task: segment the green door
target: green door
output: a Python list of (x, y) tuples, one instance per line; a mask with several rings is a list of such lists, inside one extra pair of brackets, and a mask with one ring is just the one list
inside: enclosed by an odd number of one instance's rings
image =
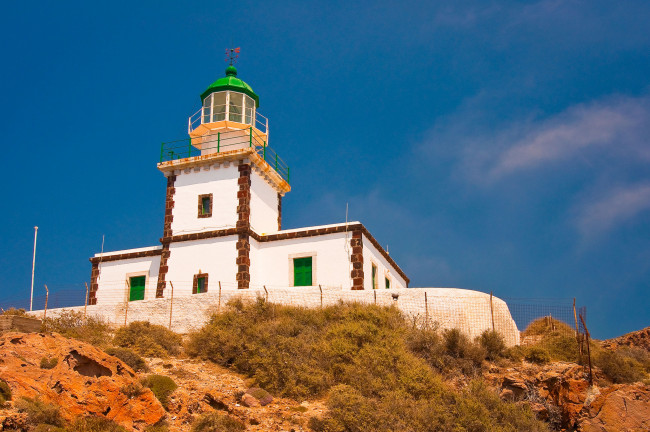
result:
[(294, 286), (312, 286), (312, 257), (305, 257), (303, 258), (295, 258), (293, 263), (294, 265)]
[(135, 277), (130, 277), (130, 290), (129, 301), (144, 300), (146, 276), (139, 276)]

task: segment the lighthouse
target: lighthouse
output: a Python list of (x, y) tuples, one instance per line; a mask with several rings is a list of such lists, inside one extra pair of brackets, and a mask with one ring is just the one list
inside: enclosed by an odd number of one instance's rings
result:
[(157, 167), (166, 178), (165, 203), (162, 232), (158, 245), (136, 249), (99, 253), (90, 258), (92, 265), (89, 305), (123, 301), (137, 301), (168, 297), (173, 284), (174, 296), (199, 295), (212, 291), (218, 286), (245, 289), (263, 286), (267, 288), (322, 286), (347, 290), (407, 288), (410, 279), (360, 222), (348, 222), (300, 228), (282, 229), (282, 199), (291, 189), (291, 169), (269, 144), (269, 120), (259, 112), (260, 98), (250, 85), (241, 79), (232, 61), (223, 74), (200, 94), (200, 106), (187, 120), (188, 138), (162, 143)]

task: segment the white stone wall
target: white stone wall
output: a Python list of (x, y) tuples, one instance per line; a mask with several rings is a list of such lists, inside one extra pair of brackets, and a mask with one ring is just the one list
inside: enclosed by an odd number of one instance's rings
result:
[(318, 236), (258, 243), (251, 238), (251, 282), (253, 286), (267, 285), (267, 287), (280, 287), (293, 286), (293, 258), (312, 256), (313, 285), (335, 286), (344, 289), (349, 289), (351, 285), (349, 261), (349, 248), (346, 248), (346, 237), (345, 232)]
[(166, 276), (167, 286), (164, 293), (164, 297), (169, 297), (171, 291), (170, 280), (174, 285), (175, 294), (180, 296), (191, 294), (194, 275), (200, 273), (208, 273), (208, 291), (212, 291), (217, 286), (219, 281), (232, 287), (236, 278), (237, 270), (236, 260), (237, 254), (236, 248), (237, 236), (220, 237), (184, 242), (175, 242), (170, 244), (170, 255), (167, 262), (168, 270)]
[(251, 173), (251, 209), (250, 218), (251, 228), (256, 232), (262, 234), (274, 233), (278, 231), (278, 191), (262, 177), (256, 169), (253, 169)]
[[(98, 289), (96, 294), (97, 304), (111, 304), (117, 302), (124, 301), (128, 295), (128, 287), (127, 282), (129, 277), (136, 276), (146, 276), (145, 289), (145, 299), (150, 299), (155, 298), (158, 275), (160, 263), (160, 256), (155, 256), (114, 261), (103, 262), (99, 264), (99, 268)], [(125, 253), (132, 251), (122, 251)]]
[[(504, 337), (508, 346), (519, 344), (519, 332), (505, 302), (494, 296), (491, 309), (489, 294), (470, 290), (443, 288), (422, 288), (354, 291), (331, 287), (323, 287), (322, 294), (318, 287), (286, 287), (266, 290), (260, 289), (239, 290), (235, 289), (212, 290), (207, 293), (181, 296), (175, 294), (174, 299), (156, 299), (110, 305), (88, 306), (87, 313), (101, 318), (117, 326), (133, 321), (144, 320), (169, 327), (171, 315), (171, 329), (177, 332), (184, 333), (203, 326), (209, 318), (210, 314), (224, 309), (228, 300), (237, 297), (253, 300), (258, 296), (267, 297), (269, 301), (276, 303), (313, 308), (338, 304), (338, 301), (370, 303), (396, 306), (416, 325), (442, 329), (458, 328), (473, 339), (484, 331), (493, 329), (492, 319), (494, 315), (494, 329)], [(63, 309), (54, 309), (47, 312), (48, 316), (57, 316)], [(82, 306), (70, 309), (84, 312)], [(42, 310), (33, 312), (42, 317)]]
[[(228, 162), (218, 164), (208, 165), (184, 170), (176, 170), (176, 174), (173, 215), (173, 220), (171, 226), (173, 235), (177, 235), (230, 228), (235, 227), (238, 218), (237, 209), (238, 201), (237, 197), (239, 172), (238, 165)], [(198, 218), (198, 196), (213, 193), (212, 216), (207, 218)]]
[(385, 289), (385, 278), (388, 277), (392, 288), (400, 289), (407, 287), (406, 281), (395, 270), (377, 249), (364, 235), (363, 238), (363, 255), (364, 261), (363, 265), (364, 271), (364, 289), (373, 289), (372, 282), (372, 265), (377, 265), (377, 289)]

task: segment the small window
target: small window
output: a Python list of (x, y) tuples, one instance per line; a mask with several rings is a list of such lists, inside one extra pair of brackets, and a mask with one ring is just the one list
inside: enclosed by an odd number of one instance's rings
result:
[(235, 122), (242, 123), (243, 99), (243, 94), (234, 92), (230, 92), (229, 98), (229, 120)]
[(202, 195), (199, 195), (198, 200), (198, 218), (204, 218), (211, 217), (212, 213), (212, 194), (206, 194)]
[(389, 278), (387, 277), (385, 277), (385, 287), (386, 289), (390, 289), (391, 287), (391, 282)]
[(215, 122), (222, 121), (226, 119), (226, 92), (219, 92), (212, 95), (213, 101), (212, 109), (213, 119), (212, 121)]
[(372, 289), (376, 289), (378, 288), (377, 277), (377, 266), (374, 264), (372, 264)]
[(199, 273), (194, 275), (193, 286), (192, 294), (196, 294), (205, 293), (208, 291), (208, 273)]
[(294, 286), (312, 286), (312, 257), (305, 257), (301, 258), (293, 258), (294, 276)]
[(129, 277), (129, 301), (144, 300), (145, 290), (146, 276), (138, 276), (134, 277)]

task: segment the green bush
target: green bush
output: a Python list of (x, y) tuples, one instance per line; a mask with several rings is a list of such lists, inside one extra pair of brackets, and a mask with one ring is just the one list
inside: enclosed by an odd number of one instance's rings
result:
[(147, 372), (149, 369), (145, 361), (142, 357), (132, 350), (128, 348), (114, 347), (110, 347), (105, 350), (106, 353), (115, 357), (116, 357), (125, 363), (135, 371), (138, 372)]
[(68, 432), (127, 432), (127, 430), (113, 421), (103, 417), (89, 416), (87, 417), (81, 417), (76, 419), (68, 428)]
[(43, 369), (53, 369), (58, 363), (58, 359), (56, 358), (52, 358), (42, 357), (40, 361), (40, 368)]
[(74, 311), (64, 311), (56, 317), (47, 318), (43, 321), (42, 328), (43, 332), (55, 332), (67, 337), (75, 339), (101, 347), (107, 346), (110, 339), (110, 326), (105, 322), (97, 317), (89, 316), (85, 318), (83, 313)]
[(119, 328), (115, 333), (113, 343), (120, 347), (133, 349), (137, 353), (146, 357), (154, 357), (165, 358), (171, 355), (175, 355), (179, 353), (182, 342), (181, 336), (160, 325), (155, 325), (145, 321), (135, 321), (126, 326)]
[(641, 381), (645, 378), (644, 368), (642, 364), (632, 356), (624, 352), (603, 350), (594, 357), (594, 362), (613, 383), (629, 383)]
[(532, 363), (541, 364), (545, 364), (550, 362), (551, 358), (547, 350), (543, 348), (534, 346), (529, 348), (526, 350), (524, 358), (528, 361)]
[(212, 412), (205, 414), (196, 419), (192, 426), (191, 432), (242, 432), (246, 430), (245, 425), (238, 420), (235, 419), (226, 415), (215, 412)]
[(63, 421), (60, 414), (59, 408), (51, 404), (44, 403), (39, 398), (34, 399), (23, 397), (16, 401), (15, 405), (19, 412), (27, 413), (28, 423), (34, 426), (42, 424), (57, 426), (63, 426)]
[(156, 374), (152, 374), (142, 379), (142, 385), (150, 389), (163, 406), (163, 408), (167, 406), (169, 396), (178, 386), (170, 377)]
[(486, 358), (492, 360), (503, 356), (506, 347), (504, 339), (498, 332), (491, 330), (485, 330), (477, 339), (479, 344), (483, 347), (486, 353)]
[(434, 331), (415, 328), (397, 308), (345, 303), (320, 309), (307, 309), (268, 303), (261, 299), (255, 302), (232, 301), (223, 313), (212, 316), (207, 325), (190, 335), (186, 349), (191, 356), (210, 360), (249, 376), (255, 384), (276, 394), (300, 399), (328, 394), (328, 411), (324, 418), (310, 420), (310, 427), (318, 432), (391, 431), (543, 431), (548, 429), (528, 410), (499, 400), (498, 396), (477, 384), (465, 392), (457, 393), (446, 386), (435, 369), (437, 364), (448, 365), (464, 363), (480, 365), (486, 354), (485, 350), (458, 331), (448, 332), (442, 337)]
[(4, 380), (0, 379), (0, 406), (4, 404), (6, 402), (11, 400), (12, 398), (12, 394), (11, 390), (9, 386)]

